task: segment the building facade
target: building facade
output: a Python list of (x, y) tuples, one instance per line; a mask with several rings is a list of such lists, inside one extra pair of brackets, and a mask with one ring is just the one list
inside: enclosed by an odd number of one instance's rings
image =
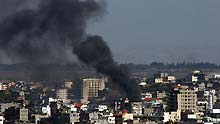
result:
[(181, 87), (179, 90), (179, 94), (177, 96), (178, 106), (178, 110), (180, 110), (182, 112), (186, 112), (188, 111), (193, 112), (197, 112), (197, 95), (194, 89), (187, 87), (189, 86), (183, 86), (185, 87)]
[(91, 78), (86, 78), (88, 79), (83, 79), (82, 93), (83, 101), (86, 102), (87, 102), (89, 98), (91, 98), (98, 97), (99, 91), (101, 91), (105, 89), (105, 79)]

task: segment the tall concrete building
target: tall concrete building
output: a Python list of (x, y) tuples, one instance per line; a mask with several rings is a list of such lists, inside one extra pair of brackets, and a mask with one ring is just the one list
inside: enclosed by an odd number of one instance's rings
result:
[(164, 113), (164, 122), (166, 122), (170, 121), (178, 123), (184, 116), (182, 116), (182, 113), (194, 113), (198, 112), (197, 107), (197, 95), (195, 90), (194, 89), (194, 88), (187, 86), (183, 86), (177, 85), (179, 86), (175, 86), (173, 90), (169, 93), (167, 101), (168, 106), (167, 108), (167, 112)]
[(105, 89), (105, 84), (106, 80), (103, 78), (99, 79), (101, 78), (85, 78), (87, 79), (83, 79), (82, 94), (83, 100), (82, 98), (83, 102), (87, 102), (89, 98), (93, 98), (98, 97), (99, 90), (100, 91), (101, 91)]
[(197, 112), (197, 95), (194, 89), (187, 86), (181, 86), (179, 90), (179, 94), (177, 96), (178, 106), (178, 110), (182, 111), (180, 112), (185, 112), (189, 111), (193, 112)]

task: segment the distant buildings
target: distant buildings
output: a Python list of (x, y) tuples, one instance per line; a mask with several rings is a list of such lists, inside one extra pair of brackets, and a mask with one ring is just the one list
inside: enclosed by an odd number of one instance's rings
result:
[(159, 74), (155, 74), (154, 77), (155, 83), (165, 84), (168, 83), (175, 83), (176, 81), (176, 77), (174, 76), (169, 76), (168, 73), (157, 73)]
[[(183, 124), (196, 124), (194, 123), (205, 124), (220, 123), (220, 84), (218, 75), (214, 75), (211, 73), (207, 74), (196, 70), (192, 75), (192, 73), (186, 74), (187, 78), (176, 80), (175, 76), (171, 76), (166, 73), (159, 73), (148, 79), (148, 78), (135, 76), (135, 81), (140, 85), (142, 98), (140, 101), (132, 101), (125, 97), (112, 100), (106, 99), (105, 92), (99, 92), (106, 88), (107, 78), (85, 78), (80, 81), (65, 80), (65, 82), (61, 82), (50, 84), (50, 86), (43, 82), (33, 83), (35, 82), (30, 83), (22, 81), (16, 82), (16, 85), (1, 81), (0, 85), (3, 84), (8, 87), (1, 91), (0, 97), (8, 100), (2, 100), (0, 104), (1, 111), (0, 114), (0, 124), (23, 124), (21, 123), (30, 124), (106, 124), (168, 124), (172, 123)], [(83, 97), (80, 102), (79, 97)], [(76, 92), (81, 93), (80, 96)], [(12, 99), (7, 99), (8, 96)]]
[(203, 81), (207, 81), (209, 77), (208, 75), (197, 70), (195, 71), (194, 71), (191, 77), (191, 81), (194, 82), (198, 82), (201, 81), (199, 82)]

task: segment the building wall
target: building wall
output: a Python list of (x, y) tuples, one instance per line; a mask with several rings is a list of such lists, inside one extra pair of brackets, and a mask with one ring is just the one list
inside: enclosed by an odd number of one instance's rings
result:
[(188, 111), (197, 112), (197, 93), (196, 95), (195, 90), (190, 89), (186, 88), (187, 89), (180, 89), (179, 92), (180, 92), (177, 97), (178, 101), (178, 110), (183, 111), (181, 112)]
[(83, 79), (83, 83), (82, 92), (83, 101), (88, 101), (88, 97), (89, 98), (99, 97), (98, 96), (99, 91), (104, 90), (105, 86), (105, 79), (89, 78), (87, 79)]

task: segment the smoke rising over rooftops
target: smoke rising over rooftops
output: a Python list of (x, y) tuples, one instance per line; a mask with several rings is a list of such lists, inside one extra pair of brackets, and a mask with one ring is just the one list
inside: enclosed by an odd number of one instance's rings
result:
[[(0, 24), (0, 48), (2, 52), (1, 54), (7, 57), (13, 61), (29, 63), (32, 65), (41, 64), (46, 64), (61, 63), (70, 61), (70, 56), (68, 51), (73, 51), (72, 56), (76, 55), (80, 61), (93, 66), (97, 71), (111, 77), (114, 83), (118, 83), (121, 88), (126, 91), (129, 98), (138, 98), (138, 89), (135, 84), (129, 80), (129, 75), (122, 70), (114, 61), (112, 57), (111, 52), (109, 48), (103, 39), (99, 36), (87, 36), (86, 31), (85, 33), (87, 22), (91, 19), (96, 18), (103, 15), (105, 11), (102, 1), (90, 0), (39, 0), (36, 6), (32, 8), (32, 6), (19, 10), (15, 12), (2, 17)], [(21, 5), (27, 3), (24, 1)], [(4, 59), (3, 57), (0, 59)]]

